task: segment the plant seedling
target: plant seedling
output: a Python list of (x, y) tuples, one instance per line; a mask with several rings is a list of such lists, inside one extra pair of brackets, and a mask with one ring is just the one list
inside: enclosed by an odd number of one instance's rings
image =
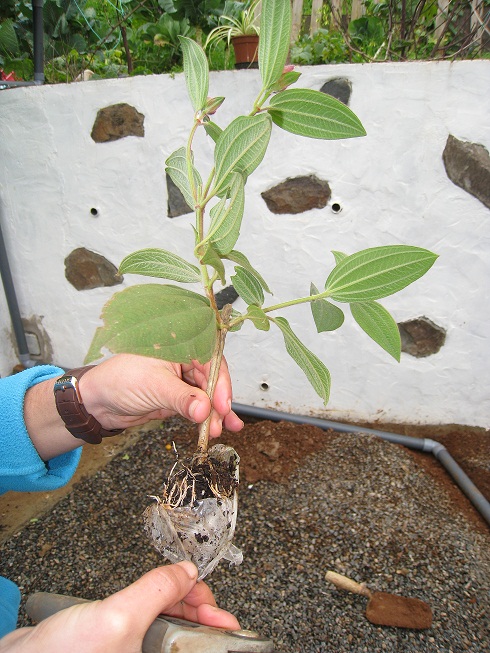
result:
[[(265, 156), (273, 125), (291, 133), (318, 139), (351, 138), (366, 135), (360, 120), (347, 106), (327, 95), (311, 89), (289, 88), (301, 75), (286, 64), (291, 33), (291, 8), (289, 0), (263, 0), (260, 25), (259, 64), (262, 87), (249, 114), (236, 117), (223, 129), (212, 119), (226, 98), (208, 96), (209, 70), (205, 53), (195, 41), (181, 36), (186, 86), (195, 113), (186, 144), (166, 158), (166, 170), (195, 214), (195, 261), (190, 262), (174, 253), (153, 247), (126, 255), (119, 268), (121, 274), (133, 273), (181, 283), (202, 283), (202, 295), (175, 284), (138, 284), (115, 294), (102, 310), (103, 325), (97, 329), (87, 357), (87, 362), (101, 357), (103, 347), (111, 351), (138, 353), (180, 363), (211, 361), (207, 393), (212, 401), (227, 334), (238, 331), (247, 319), (259, 330), (268, 331), (272, 324), (282, 332), (287, 353), (295, 360), (326, 405), (330, 391), (330, 374), (325, 364), (302, 343), (280, 312), (292, 305), (309, 304), (318, 333), (339, 329), (345, 316), (338, 304), (348, 304), (355, 321), (376, 342), (398, 361), (401, 352), (400, 335), (395, 321), (378, 300), (399, 291), (426, 273), (438, 256), (416, 246), (398, 245), (369, 248), (350, 255), (333, 251), (335, 263), (321, 290), (312, 284), (306, 296), (267, 306), (264, 295), (271, 292), (265, 280), (243, 253), (236, 249), (245, 209), (245, 184)], [(170, 554), (162, 532), (175, 536), (180, 526), (162, 524), (172, 518), (182, 509), (210, 499), (224, 504), (224, 546), (216, 545), (232, 556), (230, 539), (236, 518), (236, 487), (238, 480), (238, 457), (236, 453), (208, 450), (210, 419), (200, 426), (196, 451), (192, 459), (175, 467), (165, 485), (163, 496), (146, 516), (147, 525), (158, 548), (172, 560), (196, 556), (184, 548)], [(225, 262), (234, 266), (231, 282), (248, 307), (240, 313), (228, 305), (218, 309), (214, 286), (228, 282)], [(203, 129), (214, 144), (214, 166), (206, 179), (202, 177), (194, 158), (194, 139)]]

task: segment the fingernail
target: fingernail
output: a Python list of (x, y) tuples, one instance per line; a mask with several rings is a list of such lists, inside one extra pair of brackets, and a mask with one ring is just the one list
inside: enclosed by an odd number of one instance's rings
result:
[(196, 399), (190, 404), (189, 409), (189, 414), (192, 420), (193, 418), (194, 420), (194, 415), (200, 403), (198, 399)]
[(188, 560), (184, 560), (177, 563), (176, 564), (181, 567), (185, 570), (190, 579), (195, 581), (197, 578), (198, 572), (197, 568), (192, 562)]

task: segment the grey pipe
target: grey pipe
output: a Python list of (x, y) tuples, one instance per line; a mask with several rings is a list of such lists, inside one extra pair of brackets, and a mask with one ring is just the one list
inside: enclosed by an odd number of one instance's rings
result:
[(34, 82), (37, 84), (44, 84), (44, 38), (43, 15), (43, 8), (44, 0), (32, 0), (33, 20), (33, 43), (34, 65)]
[(17, 343), (19, 360), (24, 367), (32, 367), (35, 363), (31, 360), (24, 329), (22, 322), (10, 268), (0, 220), (0, 275), (1, 275), (8, 307), (15, 337)]
[(325, 430), (331, 429), (338, 432), (367, 434), (376, 436), (392, 443), (401, 445), (414, 450), (431, 453), (441, 464), (490, 526), (490, 503), (461, 468), (442, 444), (427, 438), (418, 438), (355, 425), (342, 423), (309, 416), (297, 415), (265, 408), (245, 405), (233, 402), (232, 407), (235, 412), (242, 416), (274, 421), (287, 421), (299, 424), (307, 424)]

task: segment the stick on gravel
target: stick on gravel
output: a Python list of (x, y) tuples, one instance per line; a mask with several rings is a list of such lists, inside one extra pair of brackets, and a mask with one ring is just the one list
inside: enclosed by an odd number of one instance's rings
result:
[(423, 629), (430, 628), (432, 624), (432, 610), (428, 604), (416, 598), (408, 598), (384, 592), (373, 592), (364, 584), (359, 584), (351, 579), (329, 570), (324, 577), (338, 588), (365, 596), (368, 600), (365, 616), (372, 624), (394, 627), (416, 629)]

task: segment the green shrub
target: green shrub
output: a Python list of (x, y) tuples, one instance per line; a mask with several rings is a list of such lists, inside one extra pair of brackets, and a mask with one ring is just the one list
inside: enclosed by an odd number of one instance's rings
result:
[(329, 63), (340, 63), (350, 61), (349, 50), (341, 33), (337, 31), (332, 31), (325, 29), (321, 29), (312, 36), (308, 35), (302, 36), (291, 49), (291, 61), (293, 64), (306, 65), (315, 65)]

